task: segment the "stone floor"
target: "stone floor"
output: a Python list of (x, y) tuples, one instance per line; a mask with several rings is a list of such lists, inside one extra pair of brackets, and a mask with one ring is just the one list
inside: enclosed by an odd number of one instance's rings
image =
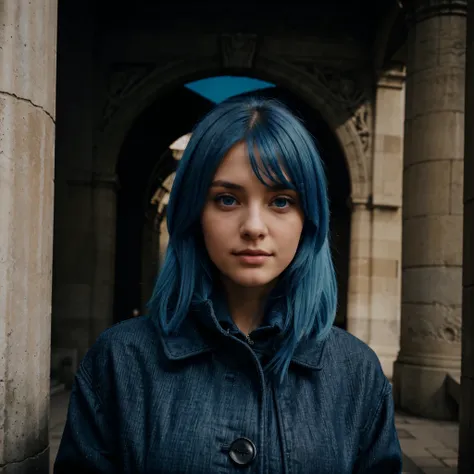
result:
[[(458, 432), (458, 423), (452, 422), (438, 422), (422, 419), (397, 412), (396, 421), (404, 457), (404, 474), (455, 474), (457, 470)], [(50, 436), (51, 456), (51, 474), (54, 459), (56, 455), (65, 421), (69, 396), (69, 392), (64, 391), (51, 396)]]
[(396, 413), (396, 423), (400, 441), (404, 457), (404, 472), (411, 474), (457, 474), (458, 441), (459, 425), (457, 422), (438, 422), (415, 417), (401, 413)]

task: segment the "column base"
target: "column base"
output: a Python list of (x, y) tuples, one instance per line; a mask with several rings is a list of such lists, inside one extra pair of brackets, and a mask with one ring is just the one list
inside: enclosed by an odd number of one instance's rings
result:
[[(436, 420), (457, 421), (459, 418), (459, 408), (457, 403), (447, 392), (447, 384), (446, 379), (448, 372), (447, 368), (439, 367), (429, 367), (404, 363), (399, 361), (394, 362), (393, 381), (393, 393), (396, 408), (407, 412), (414, 415)], [(455, 375), (461, 372), (450, 369), (449, 372)]]

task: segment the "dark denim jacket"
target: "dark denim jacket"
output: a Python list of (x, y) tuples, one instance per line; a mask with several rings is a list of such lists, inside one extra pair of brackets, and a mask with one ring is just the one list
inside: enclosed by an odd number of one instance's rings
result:
[[(94, 473), (112, 474), (121, 473), (249, 473), (322, 474), (369, 473), (392, 474), (401, 473), (401, 453), (394, 422), (394, 412), (391, 388), (373, 351), (366, 345), (343, 330), (333, 328), (325, 341), (318, 343), (310, 339), (300, 344), (292, 360), (287, 379), (282, 385), (274, 384), (261, 370), (278, 336), (280, 322), (277, 318), (253, 332), (251, 344), (229, 321), (218, 323), (209, 304), (205, 304), (187, 319), (178, 334), (164, 336), (151, 319), (142, 316), (117, 325), (104, 332), (83, 360), (78, 371), (71, 397), (67, 422), (55, 464), (54, 474)], [(240, 437), (250, 440), (239, 444), (231, 444)], [(241, 461), (250, 463), (237, 466), (235, 456)]]

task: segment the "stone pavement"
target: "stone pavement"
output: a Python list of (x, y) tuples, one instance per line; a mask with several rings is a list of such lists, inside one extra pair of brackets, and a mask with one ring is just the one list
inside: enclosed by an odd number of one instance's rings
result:
[[(436, 422), (415, 417), (397, 412), (396, 417), (396, 423), (404, 457), (404, 474), (456, 474), (458, 443), (458, 422)], [(69, 391), (63, 391), (51, 396), (50, 433), (51, 474), (53, 462), (56, 455), (65, 422), (69, 397)]]
[(404, 472), (411, 474), (457, 474), (458, 441), (459, 423), (455, 422), (439, 422), (420, 418), (397, 412), (396, 417), (396, 424), (402, 449), (404, 456)]

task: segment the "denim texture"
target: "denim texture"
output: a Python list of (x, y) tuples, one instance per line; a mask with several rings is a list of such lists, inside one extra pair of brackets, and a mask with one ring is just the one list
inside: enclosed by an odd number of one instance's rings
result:
[[(230, 321), (217, 321), (210, 304), (202, 304), (187, 319), (178, 333), (165, 336), (150, 318), (145, 316), (120, 323), (102, 334), (81, 363), (72, 391), (67, 421), (55, 464), (54, 474), (95, 473), (148, 473), (233, 473), (338, 474), (353, 473), (390, 474), (401, 473), (401, 452), (395, 426), (391, 385), (383, 373), (378, 358), (368, 346), (341, 329), (333, 328), (325, 341), (319, 342), (311, 338), (300, 344), (292, 360), (287, 378), (282, 385), (275, 383), (263, 372), (263, 366), (276, 348), (281, 322), (276, 315), (265, 325), (252, 333), (251, 345)], [(240, 436), (252, 440), (258, 450), (255, 458), (249, 466), (234, 465), (228, 454), (231, 443)]]

